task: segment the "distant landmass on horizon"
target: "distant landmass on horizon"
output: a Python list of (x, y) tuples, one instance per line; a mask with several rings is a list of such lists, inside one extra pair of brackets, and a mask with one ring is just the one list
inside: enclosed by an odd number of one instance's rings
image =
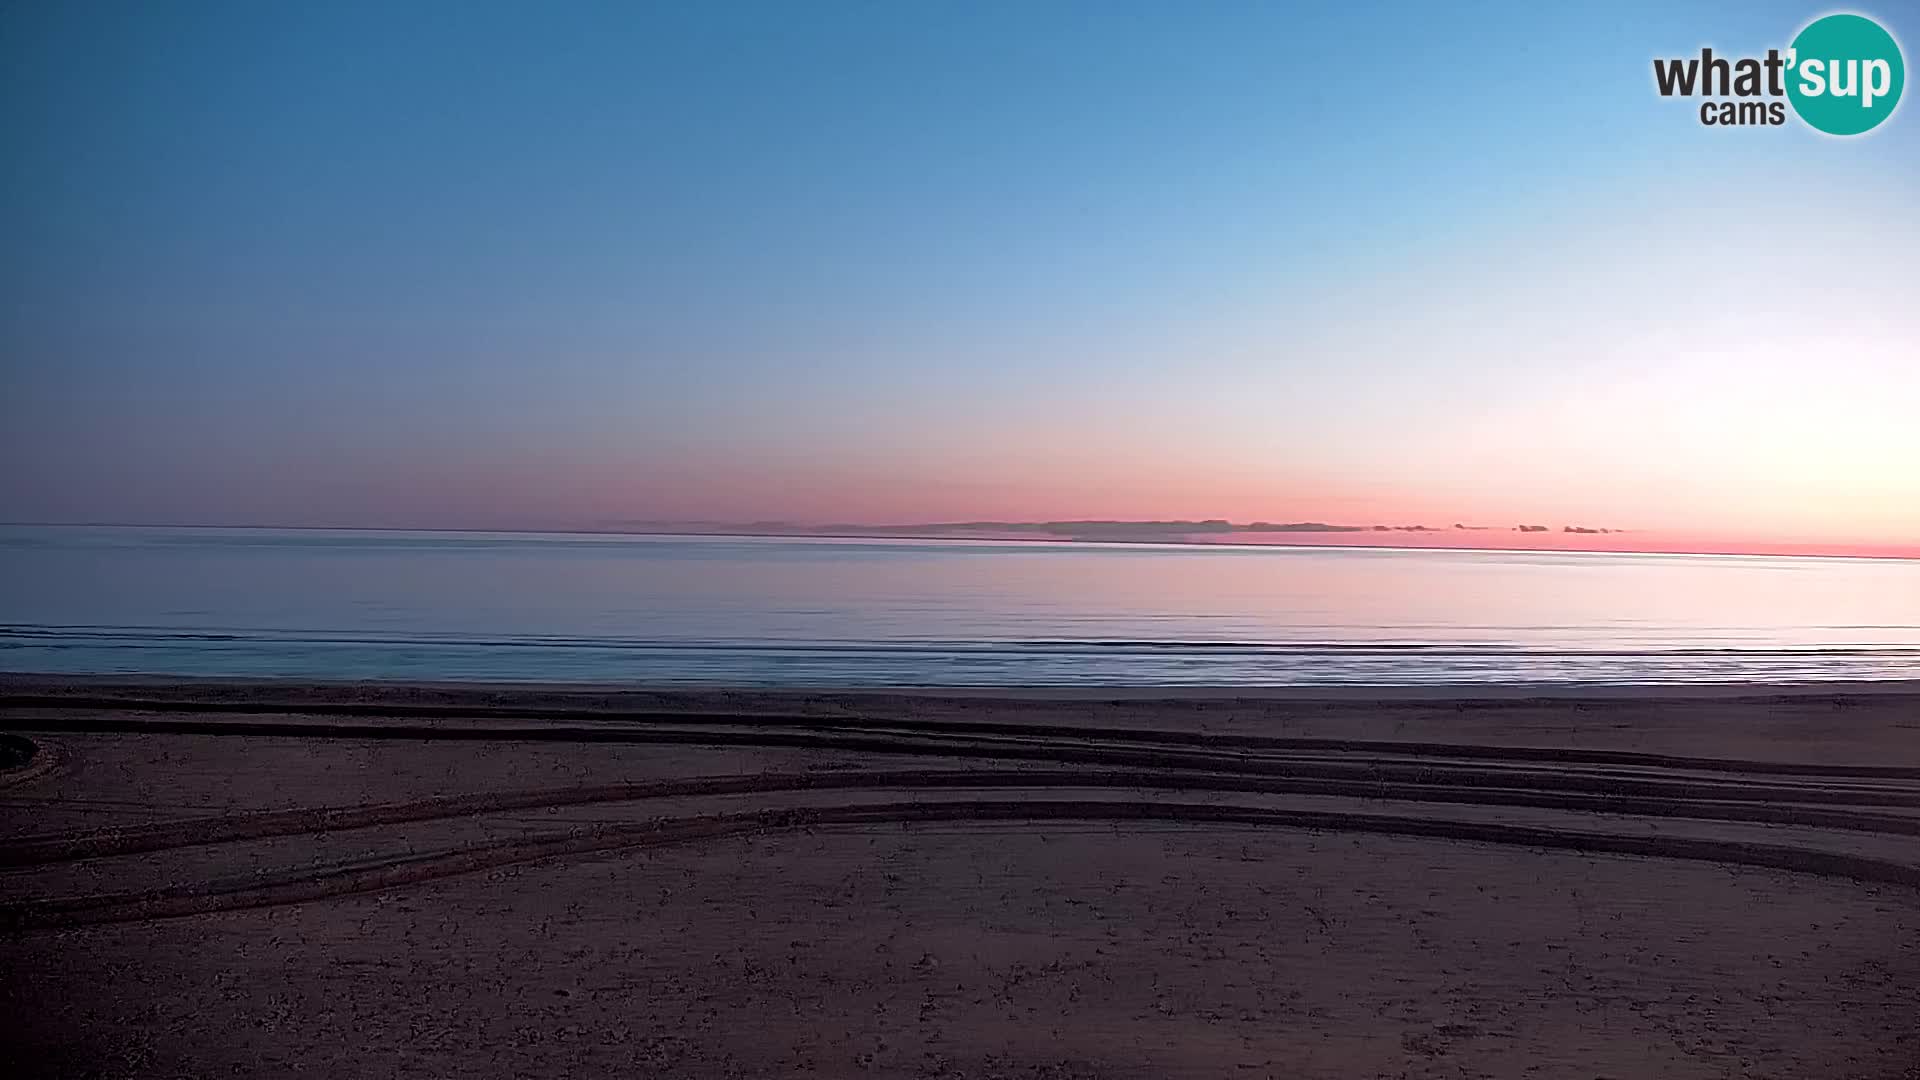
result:
[(981, 521), (887, 524), (838, 523), (814, 525), (779, 521), (736, 522), (701, 520), (632, 520), (607, 521), (606, 528), (662, 533), (792, 536), (981, 537), (1034, 536), (1080, 540), (1180, 542), (1183, 538), (1249, 534), (1317, 534), (1509, 532), (1531, 534), (1554, 532), (1582, 535), (1609, 535), (1626, 530), (1565, 525), (1557, 529), (1536, 523), (1508, 527), (1480, 526), (1455, 523), (1445, 528), (1422, 525), (1355, 525), (1307, 521), (1282, 523), (1259, 521), (1241, 524), (1224, 519), (1184, 520), (1115, 520)]

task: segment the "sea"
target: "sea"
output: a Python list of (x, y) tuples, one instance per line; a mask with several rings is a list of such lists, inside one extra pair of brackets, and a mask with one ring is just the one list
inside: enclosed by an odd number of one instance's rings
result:
[(1034, 687), (1796, 683), (1920, 679), (1920, 560), (1129, 543), (329, 530), (0, 526), (0, 671), (333, 679), (537, 681), (756, 687)]

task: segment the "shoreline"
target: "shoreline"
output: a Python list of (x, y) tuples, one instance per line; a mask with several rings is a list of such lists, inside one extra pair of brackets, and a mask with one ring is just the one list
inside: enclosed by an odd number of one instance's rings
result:
[(624, 697), (702, 701), (738, 697), (773, 700), (818, 698), (964, 700), (982, 704), (1040, 702), (1080, 703), (1125, 702), (1176, 704), (1184, 702), (1365, 703), (1578, 702), (1738, 701), (1789, 698), (1855, 698), (1914, 697), (1920, 704), (1920, 680), (1908, 679), (1746, 683), (1514, 683), (1264, 685), (1196, 684), (1087, 686), (1019, 685), (784, 686), (603, 681), (360, 679), (318, 679), (299, 677), (209, 676), (144, 673), (70, 675), (38, 672), (0, 672), (0, 702), (27, 694), (82, 698), (98, 691), (162, 694), (184, 703), (259, 700), (278, 690), (309, 701), (405, 702), (422, 694), (466, 695), (504, 705), (519, 697), (550, 703), (561, 697), (612, 703)]

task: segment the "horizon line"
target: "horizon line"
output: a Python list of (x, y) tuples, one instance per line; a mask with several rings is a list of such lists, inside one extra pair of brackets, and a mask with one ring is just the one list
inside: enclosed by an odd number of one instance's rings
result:
[[(1308, 538), (1318, 536), (1356, 536), (1356, 532), (1271, 532), (1263, 534), (1304, 539), (1235, 543), (1178, 539), (1173, 535), (1158, 538), (1063, 536), (958, 536), (933, 533), (787, 532), (755, 531), (750, 523), (709, 522), (732, 529), (653, 531), (600, 525), (544, 527), (499, 526), (483, 527), (435, 526), (258, 524), (106, 521), (0, 521), (0, 528), (201, 529), (214, 530), (454, 533), (526, 535), (735, 537), (758, 539), (891, 540), (963, 541), (973, 543), (1119, 545), (1239, 549), (1292, 548), (1440, 552), (1448, 551), (1529, 554), (1599, 555), (1662, 555), (1700, 557), (1853, 559), (1920, 562), (1920, 543), (1893, 543), (1894, 552), (1752, 550), (1753, 544), (1707, 549), (1664, 547), (1613, 550), (1484, 545), (1431, 546), (1383, 543), (1316, 542)], [(1601, 533), (1530, 532), (1486, 526), (1482, 531), (1535, 536), (1589, 536)], [(1406, 535), (1459, 535), (1470, 530), (1429, 528)], [(1613, 529), (1604, 534), (1658, 537), (1658, 531)], [(1775, 540), (1776, 546), (1821, 548), (1822, 544)], [(1358, 534), (1374, 534), (1373, 527), (1357, 527)], [(932, 525), (891, 528), (939, 528)]]

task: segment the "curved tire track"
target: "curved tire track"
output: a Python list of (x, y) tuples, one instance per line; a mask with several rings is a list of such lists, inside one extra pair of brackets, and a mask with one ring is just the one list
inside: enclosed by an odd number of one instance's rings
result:
[[(376, 804), (252, 812), (71, 835), (28, 836), (0, 844), (0, 867), (24, 867), (248, 841), (596, 803), (828, 790), (1112, 789), (1385, 799), (1444, 805), (1517, 807), (1644, 817), (1766, 824), (1920, 837), (1920, 814), (1878, 812), (1858, 807), (1920, 808), (1920, 769), (1705, 759), (1614, 751), (1252, 736), (1053, 725), (844, 717), (254, 702), (207, 704), (124, 698), (0, 695), (0, 707), (68, 710), (88, 707), (163, 714), (18, 717), (16, 726), (29, 731), (432, 741), (726, 746), (1028, 764), (1031, 768), (961, 768), (765, 773), (458, 795)], [(1920, 865), (1806, 847), (1374, 813), (1076, 799), (975, 799), (708, 812), (531, 835), (430, 854), (270, 875), (236, 887), (194, 882), (146, 892), (73, 896), (0, 906), (0, 924), (22, 929), (166, 917), (323, 898), (568, 855), (681, 842), (772, 829), (926, 821), (1163, 820), (1350, 831), (1602, 853), (1712, 861), (1920, 887)], [(406, 718), (410, 723), (180, 717), (169, 712)], [(591, 720), (591, 724), (501, 726), (500, 720)]]
[(1882, 859), (1791, 847), (1693, 838), (1630, 836), (1490, 823), (1435, 820), (1393, 815), (1266, 809), (1201, 804), (1079, 801), (968, 801), (846, 805), (703, 815), (524, 837), (432, 854), (259, 879), (237, 887), (190, 885), (133, 893), (97, 894), (28, 902), (0, 908), (0, 926), (19, 931), (166, 918), (295, 903), (421, 883), (441, 878), (562, 857), (824, 825), (879, 825), (934, 822), (1146, 821), (1225, 824), (1372, 834), (1520, 846), (1592, 854), (1613, 854), (1710, 862), (1920, 887), (1920, 868)]
[[(885, 755), (1035, 762), (1156, 770), (1182, 770), (1379, 783), (1442, 784), (1481, 788), (1510, 788), (1528, 779), (1526, 772), (1505, 766), (1400, 760), (1394, 757), (1348, 760), (1356, 751), (1337, 749), (1330, 754), (1265, 757), (1241, 752), (1154, 747), (1133, 748), (1035, 740), (971, 740), (934, 731), (906, 736), (839, 732), (824, 724), (818, 732), (732, 730), (720, 719), (689, 729), (535, 726), (514, 728), (257, 721), (206, 721), (91, 716), (38, 719), (15, 725), (26, 731), (70, 733), (115, 733), (469, 742), (504, 742), (713, 746), (817, 750)], [(1802, 802), (1920, 808), (1920, 789), (1851, 783), (1755, 783), (1750, 781), (1605, 775), (1554, 769), (1537, 772), (1551, 777), (1554, 789), (1603, 795), (1755, 802)], [(1507, 748), (1471, 747), (1473, 757), (1482, 761)], [(1125, 738), (1116, 732), (1085, 736), (1109, 743)], [(1795, 775), (1822, 776), (1808, 765)]]
[(0, 867), (15, 868), (229, 843), (418, 823), (480, 815), (654, 799), (835, 790), (1049, 788), (1197, 791), (1258, 794), (1332, 796), (1461, 805), (1520, 807), (1638, 816), (1769, 824), (1920, 837), (1920, 816), (1872, 813), (1813, 806), (1784, 806), (1683, 799), (1627, 797), (1513, 789), (1455, 789), (1441, 785), (1357, 782), (1109, 770), (963, 770), (959, 769), (752, 774), (447, 796), (393, 803), (251, 812), (84, 833), (29, 836), (0, 843)]
[[(938, 720), (821, 714), (723, 713), (682, 710), (629, 710), (526, 706), (248, 700), (213, 702), (127, 696), (0, 693), (0, 709), (88, 710), (142, 713), (335, 716), (437, 720), (542, 721), (540, 730), (567, 731), (559, 723), (796, 728), (945, 735), (967, 734), (1133, 742), (1156, 745), (1242, 749), (1329, 751), (1393, 756), (1629, 766), (1764, 775), (1793, 775), (1920, 780), (1920, 767), (1692, 757), (1654, 753), (1563, 747), (1515, 746), (1333, 738), (1265, 736), (1139, 728), (959, 720)], [(80, 731), (139, 730), (104, 717), (39, 719), (19, 726), (42, 730)], [(321, 736), (328, 727), (354, 727), (353, 737), (383, 737), (361, 733), (359, 725), (287, 725), (304, 727)], [(1512, 706), (1514, 701), (1477, 702), (1465, 699), (1448, 703), (1457, 708), (1481, 705)], [(518, 728), (515, 738), (540, 738)], [(431, 737), (399, 734), (385, 737)]]

